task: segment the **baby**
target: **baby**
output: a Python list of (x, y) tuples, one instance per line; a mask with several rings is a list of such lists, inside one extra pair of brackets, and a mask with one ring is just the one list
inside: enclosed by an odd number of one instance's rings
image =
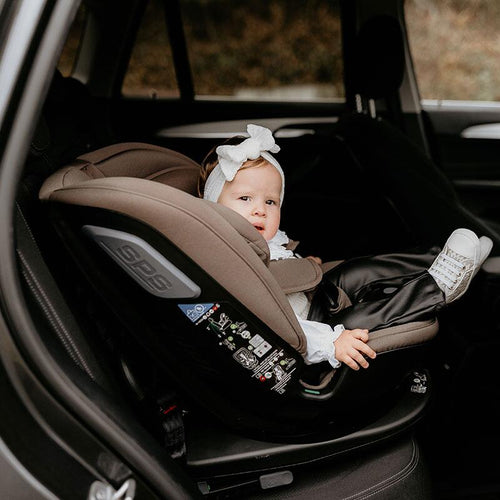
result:
[[(249, 138), (239, 136), (231, 138), (224, 144), (212, 150), (203, 161), (199, 182), (199, 194), (205, 199), (219, 203), (232, 209), (249, 221), (269, 244), (271, 260), (296, 257), (292, 250), (285, 248), (289, 241), (285, 233), (279, 229), (285, 182), (283, 170), (271, 153), (277, 153), (280, 148), (276, 145), (270, 130), (256, 125), (247, 125)], [(369, 337), (368, 330), (363, 328), (347, 329), (341, 324), (332, 325), (307, 319), (310, 304), (304, 292), (287, 295), (307, 340), (306, 362), (311, 363), (327, 361), (335, 368), (343, 363), (355, 370), (369, 367), (367, 358), (374, 359), (377, 355), (366, 343)], [(444, 248), (424, 275), (427, 291), (431, 281), (432, 305), (436, 310), (443, 305), (459, 298), (466, 290), (470, 281), (491, 250), (491, 239), (483, 237), (479, 240), (475, 234), (466, 229), (459, 229), (452, 234)], [(460, 282), (457, 287), (456, 279), (460, 273)], [(310, 256), (320, 264), (320, 258)]]

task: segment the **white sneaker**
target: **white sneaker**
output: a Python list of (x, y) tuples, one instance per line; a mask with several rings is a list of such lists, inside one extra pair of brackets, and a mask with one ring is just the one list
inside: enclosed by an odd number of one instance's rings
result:
[[(476, 234), (468, 229), (461, 228), (454, 231), (447, 240), (442, 250), (438, 255), (431, 266), (428, 271), (433, 277), (444, 294), (446, 303), (452, 302), (462, 296), (468, 288), (471, 281), (480, 266), (479, 263), (481, 255), (481, 244)], [(485, 244), (485, 252), (488, 251)]]

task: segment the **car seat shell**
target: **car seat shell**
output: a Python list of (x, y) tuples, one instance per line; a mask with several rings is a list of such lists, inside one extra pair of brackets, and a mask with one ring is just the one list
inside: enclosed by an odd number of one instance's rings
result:
[[(310, 424), (309, 432), (314, 432), (317, 419), (329, 421), (328, 415), (358, 401), (369, 402), (398, 388), (411, 369), (415, 353), (427, 346), (437, 333), (439, 324), (435, 318), (372, 332), (369, 343), (379, 354), (369, 371), (354, 372), (344, 367), (333, 374), (330, 366), (313, 385), (309, 380), (298, 380), (307, 368), (300, 359), (306, 350), (306, 340), (285, 294), (290, 292), (311, 290), (320, 282), (322, 274), (321, 267), (310, 259), (295, 259), (270, 263), (268, 246), (261, 235), (244, 218), (227, 208), (194, 196), (199, 166), (187, 157), (162, 147), (140, 143), (123, 143), (110, 146), (79, 157), (68, 166), (56, 172), (45, 181), (40, 191), (40, 197), (47, 207), (55, 209), (57, 219), (65, 219), (71, 208), (84, 214), (77, 219), (88, 224), (97, 209), (100, 223), (112, 225), (115, 217), (152, 229), (155, 241), (162, 238), (185, 259), (177, 262), (192, 263), (212, 280), (249, 314), (248, 321), (258, 321), (276, 343), (284, 349), (291, 347), (299, 356), (295, 358), (297, 371), (292, 377), (290, 394), (295, 394), (285, 403), (279, 401), (273, 414), (275, 432), (295, 432), (297, 427), (276, 424), (279, 419), (293, 418), (300, 413), (298, 420)], [(261, 426), (258, 419), (249, 417), (243, 425), (255, 428)], [(206, 278), (186, 273), (197, 285)], [(255, 409), (265, 421), (265, 410), (260, 407)], [(243, 413), (252, 406), (251, 399)], [(261, 389), (255, 386), (257, 396)]]

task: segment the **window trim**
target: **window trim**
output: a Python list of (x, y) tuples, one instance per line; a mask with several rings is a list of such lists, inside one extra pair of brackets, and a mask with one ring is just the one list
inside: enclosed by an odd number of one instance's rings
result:
[(164, 12), (169, 41), (171, 48), (177, 82), (181, 100), (194, 100), (195, 96), (194, 86), (186, 40), (180, 4), (179, 0), (163, 0)]

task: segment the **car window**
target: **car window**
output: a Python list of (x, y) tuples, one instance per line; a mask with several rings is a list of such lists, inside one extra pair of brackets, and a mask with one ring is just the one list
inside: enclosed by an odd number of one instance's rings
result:
[(496, 68), (500, 55), (500, 43), (494, 41), (498, 39), (500, 24), (500, 2), (487, 0), (405, 0), (405, 15), (410, 46), (421, 97), (425, 99), (500, 101), (500, 73)]
[(164, 6), (165, 2), (161, 0), (150, 0), (147, 5), (146, 10), (142, 19), (122, 86), (122, 94), (126, 96), (171, 97), (176, 97), (180, 95), (176, 79), (171, 48), (169, 43)]
[(78, 10), (69, 32), (69, 33), (62, 51), (57, 67), (64, 77), (71, 75), (77, 58), (80, 41), (82, 35), (87, 13), (85, 6), (81, 5)]
[(305, 2), (296, 0), (220, 0), (216, 1), (180, 0), (181, 8), (195, 94), (199, 96), (231, 96), (244, 99), (309, 100), (343, 98), (344, 94), (341, 46), (340, 15), (337, 3), (330, 0), (317, 0)]

